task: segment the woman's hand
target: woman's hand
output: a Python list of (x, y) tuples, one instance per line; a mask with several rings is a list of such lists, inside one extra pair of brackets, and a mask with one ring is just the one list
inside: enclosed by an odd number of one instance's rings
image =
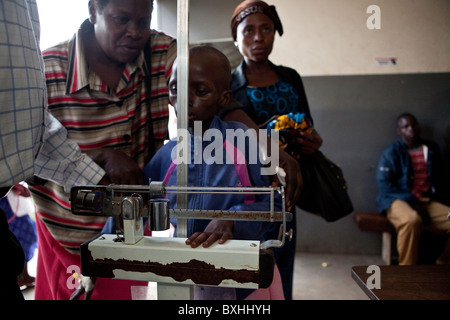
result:
[(105, 170), (106, 176), (98, 183), (105, 185), (113, 183), (113, 184), (134, 185), (144, 185), (144, 180), (143, 173), (135, 161), (121, 151), (108, 148), (103, 149), (99, 149), (86, 152), (86, 154), (92, 158), (95, 162)]
[(227, 240), (232, 239), (234, 222), (232, 221), (216, 220), (212, 220), (208, 225), (203, 232), (196, 232), (186, 240), (186, 244), (191, 246), (193, 248), (197, 248), (201, 243), (204, 248), (210, 247), (216, 241), (220, 244), (224, 244)]
[(297, 137), (297, 142), (301, 144), (301, 151), (306, 154), (309, 155), (317, 151), (321, 146), (323, 142), (322, 138), (321, 137), (316, 130), (312, 130), (314, 131), (310, 134), (309, 134), (303, 131), (299, 131), (299, 133), (300, 137)]

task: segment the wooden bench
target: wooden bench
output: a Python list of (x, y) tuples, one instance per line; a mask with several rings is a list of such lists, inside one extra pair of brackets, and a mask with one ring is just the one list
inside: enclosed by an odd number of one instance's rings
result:
[[(382, 235), (382, 249), (381, 256), (386, 265), (392, 265), (395, 257), (393, 257), (393, 253), (396, 253), (396, 232), (393, 226), (389, 221), (386, 216), (377, 212), (355, 212), (353, 218), (355, 223), (361, 231), (378, 233)], [(448, 236), (447, 234), (437, 234), (425, 229), (423, 229), (419, 241), (419, 246), (418, 250), (419, 258), (418, 264), (434, 264), (436, 260), (444, 250)]]
[(385, 215), (381, 214), (377, 212), (355, 212), (353, 217), (356, 224), (361, 231), (378, 233), (382, 234), (382, 249), (381, 256), (383, 261), (388, 265), (392, 265), (392, 245), (393, 237), (396, 233), (394, 228)]

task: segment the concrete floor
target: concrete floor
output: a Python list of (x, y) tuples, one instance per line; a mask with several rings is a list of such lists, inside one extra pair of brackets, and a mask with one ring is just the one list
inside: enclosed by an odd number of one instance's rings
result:
[(359, 265), (382, 265), (384, 264), (380, 256), (332, 254), (304, 253), (300, 252), (296, 254), (295, 267), (293, 300), (370, 300), (367, 296), (351, 277), (351, 267)]
[[(294, 300), (368, 300), (368, 298), (361, 289), (351, 277), (351, 267), (358, 265), (382, 265), (383, 263), (380, 256), (334, 254), (308, 253), (298, 252), (295, 261), (294, 288), (293, 296)], [(37, 252), (29, 264), (29, 275), (36, 275), (35, 271)], [(26, 300), (34, 300), (34, 288), (29, 288), (23, 291)]]

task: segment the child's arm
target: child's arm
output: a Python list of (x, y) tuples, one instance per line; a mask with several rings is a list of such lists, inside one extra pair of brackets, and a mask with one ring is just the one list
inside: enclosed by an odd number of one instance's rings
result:
[[(264, 233), (267, 231), (271, 224), (270, 222), (254, 221), (227, 221), (213, 220), (208, 225), (203, 232), (194, 233), (186, 242), (186, 244), (196, 247), (203, 243), (203, 247), (208, 247), (217, 240), (221, 244), (230, 239), (253, 240), (263, 240)], [(229, 208), (230, 211), (270, 211), (270, 195), (256, 195), (254, 203), (244, 203), (244, 201)], [(270, 185), (270, 180), (268, 176), (261, 175), (261, 163), (250, 164), (247, 158), (247, 168), (252, 186), (266, 187)], [(274, 211), (281, 211), (282, 203), (281, 195), (276, 192), (275, 196)], [(245, 155), (250, 154), (246, 151)]]

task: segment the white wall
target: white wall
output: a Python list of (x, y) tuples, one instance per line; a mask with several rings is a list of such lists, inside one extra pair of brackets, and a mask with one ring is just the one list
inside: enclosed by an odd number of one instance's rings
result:
[[(275, 47), (271, 57), (274, 62), (295, 68), (304, 76), (362, 74), (450, 72), (450, 0), (271, 0), (268, 4), (275, 4), (286, 33), (281, 37), (277, 37)], [(234, 0), (191, 0), (191, 29), (190, 34), (192, 42), (207, 39), (229, 37), (231, 15), (238, 1)], [(160, 18), (160, 29), (171, 34), (176, 34), (176, 0), (157, 0), (161, 7)], [(368, 30), (366, 22), (372, 16), (366, 12), (369, 5), (377, 5), (380, 9), (380, 17), (381, 29)], [(375, 58), (397, 58), (397, 65), (378, 65)]]
[[(272, 56), (273, 62), (283, 63), (299, 70), (302, 75), (333, 75), (356, 74), (403, 73), (450, 72), (450, 1), (445, 0), (285, 0), (271, 1), (276, 4), (285, 29), (285, 35), (278, 39)], [(370, 5), (377, 5), (380, 9), (381, 29), (368, 30), (366, 23), (371, 14), (365, 13)], [(398, 59), (396, 65), (377, 65), (375, 58), (394, 58)]]

